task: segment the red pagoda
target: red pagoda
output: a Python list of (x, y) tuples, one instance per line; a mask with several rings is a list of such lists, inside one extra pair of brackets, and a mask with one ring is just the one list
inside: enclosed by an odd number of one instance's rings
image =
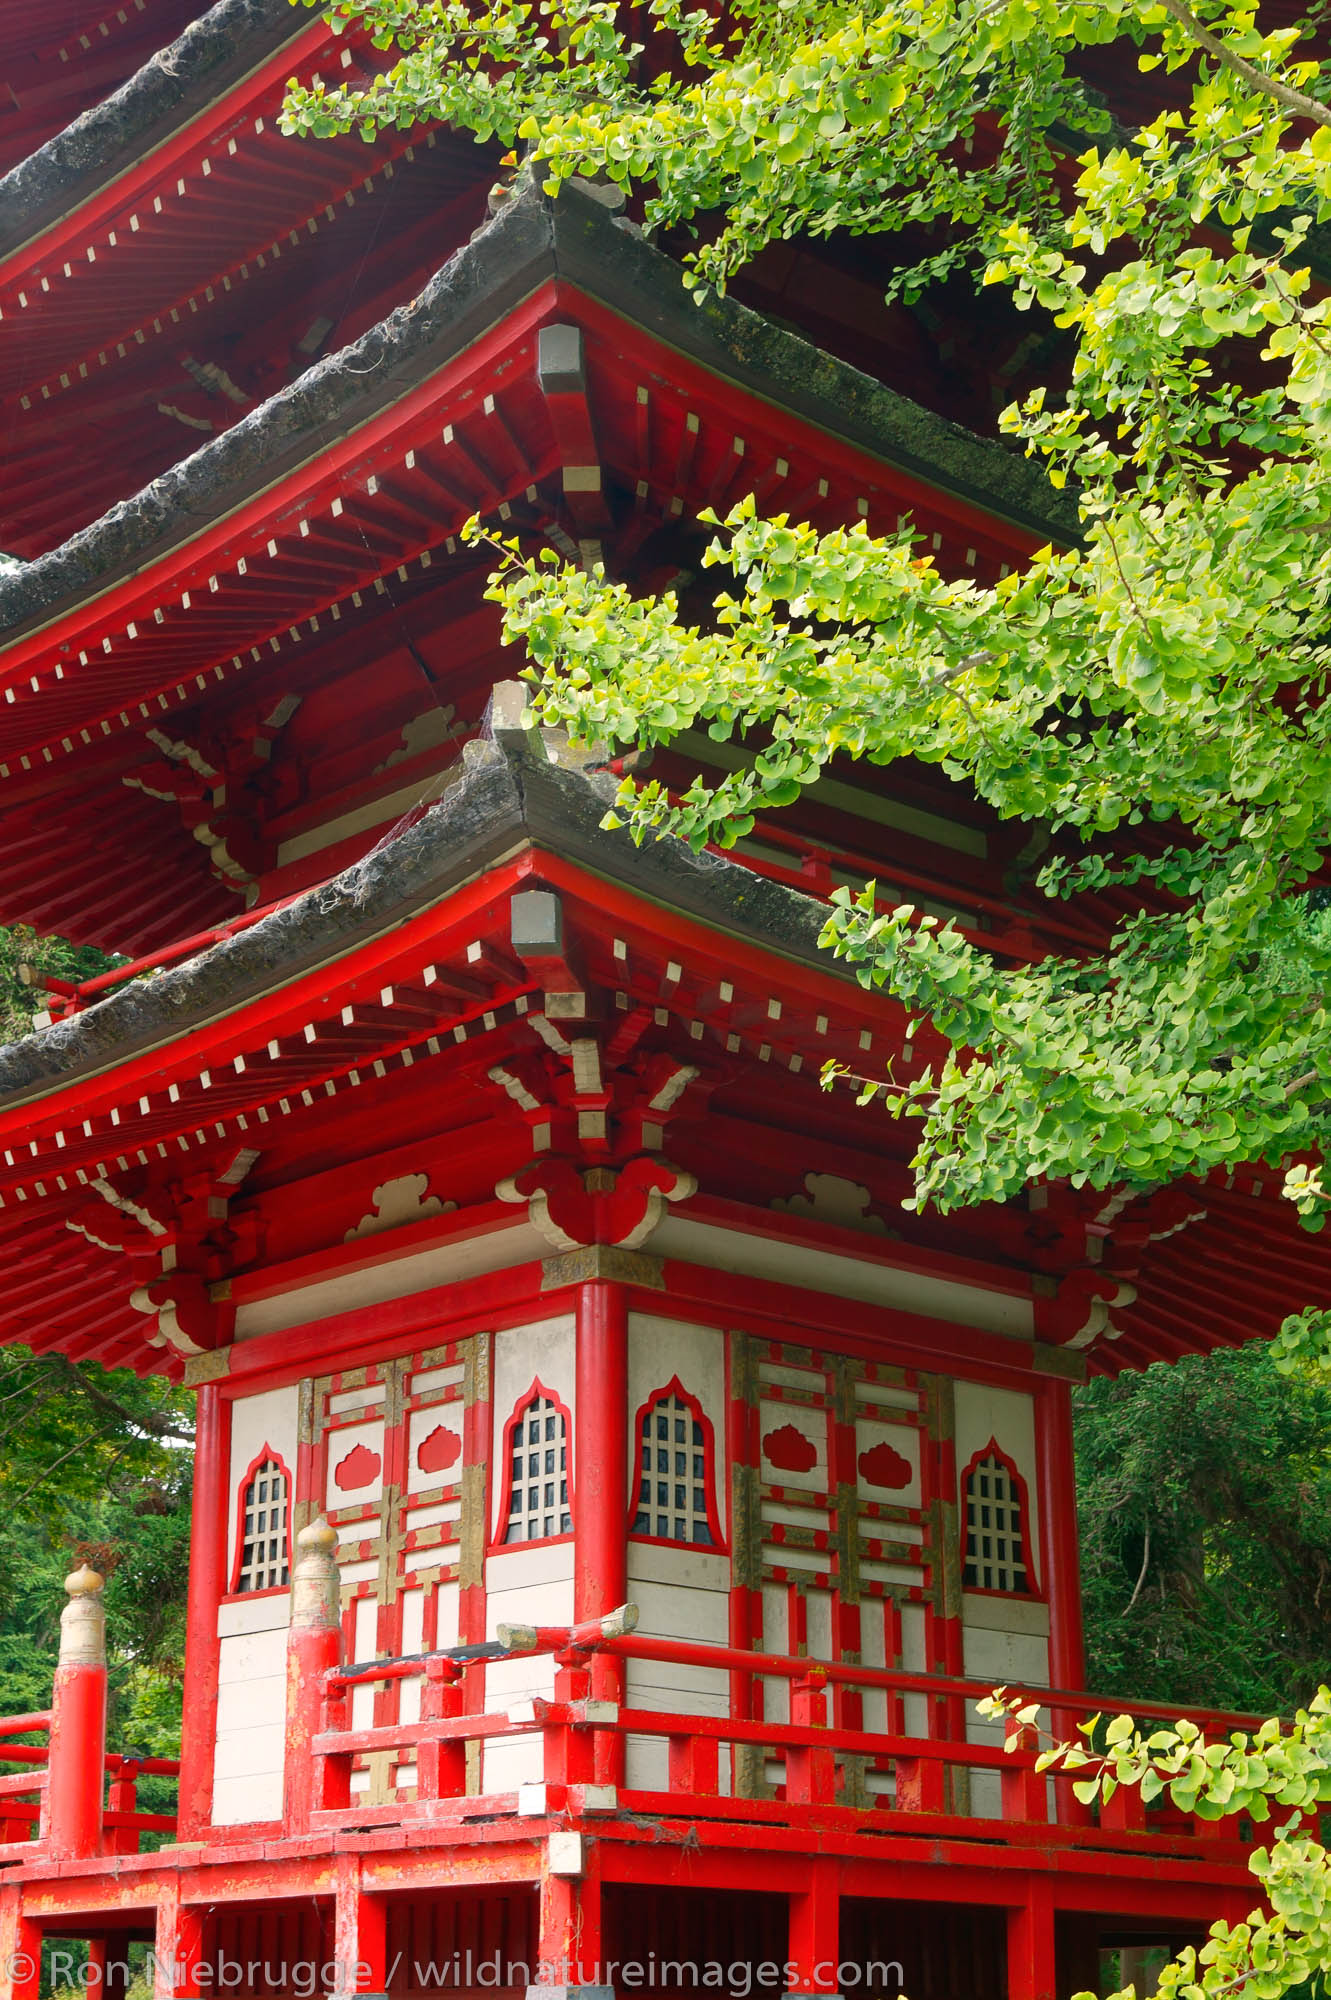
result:
[[(152, 1945), (159, 2000), (233, 1992), (599, 2000), (630, 1992), (1045, 2000), (1097, 1983), (1101, 1949), (1186, 1939), (1251, 1905), (1247, 1828), (1117, 1796), (1093, 1813), (974, 1709), (995, 1682), (1034, 1689), (1061, 1731), (1096, 1705), (1083, 1689), (1070, 1416), (1073, 1383), (1271, 1331), (1319, 1258), (1257, 1174), (1121, 1200), (1055, 1186), (950, 1219), (907, 1214), (906, 1135), (818, 1085), (821, 1065), (926, 1061), (893, 1000), (863, 991), (815, 944), (832, 889), (869, 878), (958, 924), (1008, 964), (1095, 942), (1116, 914), (1104, 900), (1051, 910), (1033, 887), (1026, 839), (935, 773), (847, 771), (723, 855), (631, 843), (600, 826), (616, 774), (533, 725), (461, 526), (474, 513), (646, 587), (692, 588), (703, 509), (744, 496), (819, 523), (912, 521), (945, 570), (991, 579), (1069, 525), (1032, 468), (970, 430), (1039, 357), (988, 327), (884, 312), (871, 279), (835, 244), (773, 252), (735, 298), (699, 305), (603, 189), (494, 188), (494, 156), (441, 129), (304, 146), (277, 133), (286, 78), (370, 75), (374, 49), (274, 0), (77, 0), (0, 6), (8, 99), (0, 108), (0, 363), (10, 457), (0, 508), (0, 916), (127, 956), (117, 971), (52, 994), (45, 1024), (0, 1055), (0, 1336), (103, 1365), (160, 1371), (198, 1392), (198, 1444), (178, 1823), (136, 1809), (137, 1762), (107, 1742), (99, 1577), (75, 1574), (51, 1712), (0, 1722), (0, 1954), (13, 2000), (37, 2000), (42, 1941), (86, 1939), (92, 1975), (117, 1991), (135, 1944)], [(656, 772), (733, 767), (741, 748), (685, 738)]]

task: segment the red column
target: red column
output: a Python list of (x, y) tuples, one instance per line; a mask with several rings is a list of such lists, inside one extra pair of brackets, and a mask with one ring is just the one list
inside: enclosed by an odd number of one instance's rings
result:
[[(573, 1456), (573, 1518), (575, 1541), (574, 1617), (577, 1622), (602, 1616), (623, 1604), (628, 1597), (627, 1568), (627, 1294), (623, 1284), (594, 1279), (580, 1285), (577, 1304), (575, 1446)], [(623, 1743), (616, 1730), (598, 1737), (595, 1777), (602, 1784), (622, 1784)], [(595, 1699), (619, 1702), (625, 1676), (620, 1663), (600, 1654), (594, 1658), (591, 1691)]]
[(333, 2000), (351, 2000), (351, 1996), (375, 1996), (375, 2000), (386, 2000), (387, 1970), (387, 1939), (386, 1906), (382, 1898), (365, 1892), (362, 1880), (360, 1856), (345, 1854), (338, 1857), (335, 1893), (333, 1958), (335, 1966)]
[(41, 1983), (41, 1934), (39, 1928), (22, 1910), (23, 1888), (17, 1883), (0, 1888), (0, 1967), (6, 1979), (9, 2000), (38, 2000)]
[(1051, 1887), (1047, 1880), (1034, 1877), (1028, 1885), (1025, 1902), (1007, 1913), (1007, 2000), (1056, 2000), (1055, 1984), (1054, 1914)]
[(182, 1904), (179, 1876), (168, 1880), (159, 1895), (154, 1946), (154, 2000), (200, 2000), (206, 1983), (200, 1976), (203, 1959), (203, 1912), (199, 1906)]
[(840, 1899), (838, 1863), (833, 1859), (823, 1857), (810, 1860), (806, 1888), (790, 1895), (787, 1958), (790, 1995), (834, 1995), (838, 1990)]
[(1036, 1406), (1037, 1483), (1043, 1575), (1041, 1579), (1050, 1608), (1049, 1681), (1055, 1687), (1078, 1689), (1085, 1685), (1076, 1509), (1076, 1492), (1070, 1383), (1060, 1378), (1046, 1378), (1040, 1383)]
[(573, 1517), (577, 1558), (573, 1617), (579, 1622), (604, 1615), (624, 1602), (627, 1594), (626, 1555), (627, 1505), (627, 1301), (623, 1285), (596, 1279), (583, 1284), (578, 1293)]
[(613, 2000), (614, 1988), (604, 1980), (603, 1916), (598, 1844), (575, 1832), (557, 1832), (547, 1839), (541, 1874), (537, 1949), (538, 1963), (531, 1968), (533, 1986), (564, 1994), (566, 2000)]
[(226, 1560), (228, 1533), (230, 1404), (222, 1399), (217, 1384), (206, 1384), (198, 1390), (186, 1643), (184, 1703), (179, 1791), (179, 1838), (186, 1840), (199, 1838), (211, 1822), (213, 1764), (215, 1747), (218, 1657), (217, 1608), (226, 1588)]
[(103, 1578), (85, 1565), (65, 1579), (70, 1601), (62, 1614), (59, 1660), (54, 1679), (44, 1823), (47, 1852), (55, 1860), (83, 1859), (97, 1854), (101, 1849), (107, 1694), (104, 1614), (101, 1597)]
[(297, 1538), (297, 1560), (292, 1576), (291, 1616), (287, 1648), (286, 1731), (284, 1778), (284, 1825), (289, 1834), (307, 1829), (312, 1808), (324, 1801), (316, 1794), (319, 1768), (310, 1748), (323, 1723), (325, 1674), (341, 1662), (341, 1614), (339, 1573), (336, 1559), (337, 1531), (321, 1518), (304, 1529)]
[[(1085, 1684), (1071, 1394), (1071, 1384), (1060, 1378), (1044, 1378), (1039, 1385), (1035, 1402), (1036, 1463), (1040, 1534), (1041, 1581), (1049, 1607), (1048, 1679), (1050, 1686), (1076, 1690)], [(1092, 1809), (1078, 1803), (1067, 1780), (1053, 1785), (1057, 1818), (1064, 1823), (1090, 1823)], [(1077, 1713), (1053, 1709), (1049, 1725), (1057, 1740), (1076, 1740)]]

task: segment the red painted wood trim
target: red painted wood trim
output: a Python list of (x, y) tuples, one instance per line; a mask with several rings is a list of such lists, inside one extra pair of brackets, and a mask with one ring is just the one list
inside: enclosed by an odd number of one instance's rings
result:
[(458, 1339), (486, 1327), (496, 1329), (521, 1324), (537, 1305), (544, 1317), (572, 1309), (576, 1297), (572, 1287), (543, 1293), (541, 1263), (533, 1262), (403, 1296), (237, 1343), (230, 1349), (231, 1373), (218, 1384), (224, 1397), (232, 1398), (327, 1372), (397, 1357), (446, 1320), (450, 1337)]
[(324, 17), (290, 39), (238, 82), (224, 98), (210, 101), (198, 116), (174, 128), (160, 144), (134, 160), (124, 172), (94, 190), (89, 197), (0, 261), (0, 287), (19, 280), (43, 265), (59, 263), (73, 247), (81, 258), (89, 237), (121, 205), (134, 188), (153, 189), (186, 155), (211, 142), (218, 129), (233, 121), (241, 101), (251, 100), (284, 83), (302, 62), (341, 46)]
[[(5, 652), (5, 681), (37, 672), (37, 661), (52, 659), (66, 641), (79, 649), (84, 626), (99, 641), (125, 621), (150, 620), (154, 609), (179, 591), (181, 582), (217, 567), (233, 568), (236, 556), (266, 538), (267, 523), (300, 503), (307, 514), (335, 498), (347, 471), (414, 424), (435, 417), (436, 406), (451, 391), (504, 356), (555, 308), (559, 287), (548, 279), (493, 327), (433, 375), (364, 424), (325, 445), (314, 461), (305, 464), (146, 566), (91, 594), (39, 630), (17, 637)], [(328, 599), (339, 593), (330, 583)]]
[(628, 1595), (626, 1539), (628, 1306), (624, 1285), (595, 1279), (578, 1286), (576, 1316), (577, 1435), (579, 1475), (573, 1516), (577, 1545), (574, 1591), (574, 1618), (579, 1621), (600, 1616), (624, 1603)]
[(1050, 1613), (1048, 1676), (1054, 1686), (1073, 1687), (1083, 1684), (1085, 1671), (1076, 1511), (1076, 1485), (1070, 1384), (1048, 1377), (1037, 1388), (1035, 1403), (1036, 1431), (1036, 1474), (1042, 1561)]

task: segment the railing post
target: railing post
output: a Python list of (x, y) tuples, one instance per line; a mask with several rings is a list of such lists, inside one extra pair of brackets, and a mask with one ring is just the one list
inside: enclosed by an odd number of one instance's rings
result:
[(1137, 1832), (1145, 1829), (1147, 1817), (1146, 1806), (1137, 1787), (1117, 1785), (1112, 1797), (1106, 1800), (1102, 1797), (1099, 1803), (1099, 1823), (1102, 1830)]
[(713, 1798), (719, 1796), (719, 1744), (715, 1737), (691, 1734), (667, 1737), (668, 1788), (671, 1793), (697, 1798)]
[(594, 1733), (586, 1728), (573, 1728), (566, 1716), (570, 1704), (587, 1702), (591, 1694), (591, 1669), (587, 1652), (569, 1647), (556, 1655), (554, 1694), (557, 1715), (544, 1729), (544, 1773), (547, 1810), (561, 1810), (566, 1804), (570, 1785), (589, 1786), (595, 1778)]
[[(134, 1814), (137, 1808), (137, 1783), (140, 1772), (139, 1760), (123, 1758), (114, 1766), (107, 1792), (107, 1814), (116, 1813)], [(139, 1834), (133, 1826), (111, 1828), (107, 1840), (108, 1850), (115, 1853), (137, 1853), (139, 1849)]]
[(57, 1860), (87, 1859), (99, 1853), (101, 1847), (107, 1692), (103, 1577), (85, 1564), (64, 1580), (69, 1600), (62, 1614), (59, 1659), (54, 1679), (47, 1780), (41, 1829), (50, 1857)]
[(297, 1538), (297, 1559), (292, 1577), (291, 1612), (287, 1654), (286, 1742), (284, 1777), (284, 1824), (288, 1833), (305, 1829), (321, 1789), (311, 1743), (324, 1721), (324, 1678), (329, 1669), (341, 1665), (341, 1613), (336, 1531), (322, 1517), (305, 1528)]
[(1012, 1755), (1021, 1757), (1023, 1761), (1003, 1768), (1001, 1772), (1001, 1811), (1004, 1820), (1040, 1824), (1048, 1819), (1048, 1779), (1028, 1762), (1038, 1748), (1038, 1732), (1035, 1728), (1012, 1724), (1003, 1747)]
[[(461, 1797), (466, 1792), (466, 1746), (463, 1740), (424, 1739), (417, 1745), (417, 1800)], [(441, 1658), (427, 1660), (421, 1707), (421, 1722), (426, 1723), (459, 1716), (463, 1710), (462, 1669), (457, 1663)]]
[[(835, 1753), (811, 1742), (809, 1747), (788, 1745), (786, 1757), (786, 1796), (789, 1803), (831, 1804), (835, 1795)], [(826, 1675), (813, 1666), (807, 1676), (792, 1683), (790, 1701), (791, 1722), (794, 1726), (814, 1731), (827, 1728)]]

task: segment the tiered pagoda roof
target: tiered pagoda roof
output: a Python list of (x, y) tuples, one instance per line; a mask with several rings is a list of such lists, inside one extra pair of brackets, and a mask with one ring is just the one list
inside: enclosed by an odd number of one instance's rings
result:
[[(866, 1198), (841, 1231), (866, 1275), (847, 1292), (848, 1319), (890, 1303), (892, 1270), (938, 1286), (939, 1316), (1046, 1369), (1137, 1366), (1271, 1328), (1306, 1287), (1310, 1247), (1257, 1176), (1131, 1200), (1037, 1188), (1023, 1205), (942, 1220), (904, 1216), (909, 1135), (818, 1090), (820, 1064), (908, 1061), (896, 1003), (862, 990), (815, 945), (831, 889), (867, 877), (948, 915), (1008, 964), (1095, 943), (1115, 916), (1111, 898), (1051, 910), (1030, 882), (1025, 840), (935, 773), (839, 773), (721, 859), (662, 843), (641, 851), (598, 828), (607, 781), (486, 723), (492, 687), (513, 670), (481, 591), (488, 560), (458, 540), (472, 514), (686, 597), (702, 542), (695, 515), (745, 495), (818, 524), (913, 522), (944, 572), (987, 580), (1076, 524), (1032, 466), (729, 298), (696, 304), (674, 263), (595, 190), (491, 189), (493, 157), (440, 133), (302, 147), (276, 133), (284, 78), (334, 64), (358, 77), (378, 58), (271, 0), (222, 0), (179, 43), (167, 87), (152, 65), (0, 184), (12, 222), (0, 273), (17, 441), (7, 535), (31, 559), (0, 581), (0, 916), (150, 960), (75, 997), (68, 1016), (0, 1057), (0, 1231), (9, 1270), (0, 1334), (115, 1364), (205, 1368), (234, 1314), (318, 1278), (336, 1279), (340, 1240), (316, 1240), (285, 1179), (421, 1117), (466, 1154), (474, 1184), (458, 1211), (417, 1226), (477, 1272), (513, 1217), (495, 1198), (547, 1108), (538, 1021), (550, 971), (514, 950), (511, 898), (534, 884), (556, 896), (580, 982), (632, 993), (630, 1046), (707, 1078), (707, 1144), (685, 1115), (671, 1150), (698, 1177), (685, 1262), (704, 1265), (709, 1214), (778, 1215), (783, 1239), (807, 1226), (781, 1207), (764, 1131)], [(744, 752), (689, 738), (657, 761), (670, 783)], [(176, 1277), (174, 1222), (186, 1185), (230, 1220), (197, 1229)], [(855, 276), (822, 301), (838, 346), (855, 350)], [(513, 1076), (477, 1127), (476, 1084)], [(755, 298), (785, 282), (771, 260), (750, 279)]]

